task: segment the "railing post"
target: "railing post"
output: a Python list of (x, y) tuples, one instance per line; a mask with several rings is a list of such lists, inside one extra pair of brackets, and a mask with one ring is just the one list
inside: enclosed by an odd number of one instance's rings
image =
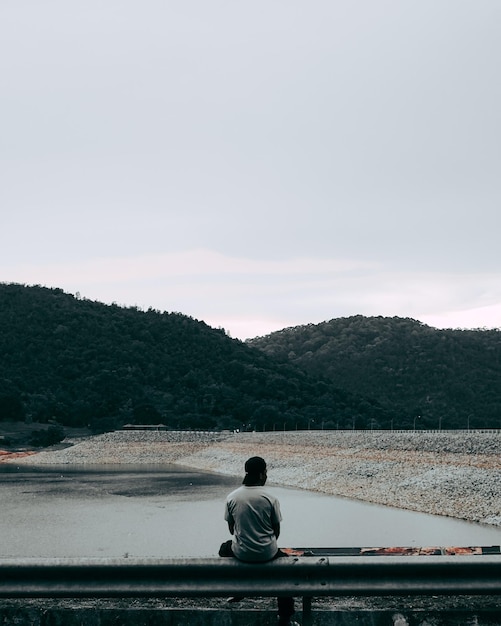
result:
[(302, 601), (302, 608), (303, 626), (310, 626), (312, 623), (312, 596), (303, 596)]

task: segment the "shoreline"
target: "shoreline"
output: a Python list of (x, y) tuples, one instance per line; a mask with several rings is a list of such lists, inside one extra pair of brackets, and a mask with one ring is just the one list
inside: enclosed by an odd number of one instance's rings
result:
[(501, 527), (501, 434), (467, 431), (430, 433), (423, 431), (400, 433), (385, 431), (293, 431), (258, 433), (211, 433), (210, 432), (139, 431), (117, 431), (75, 440), (66, 440), (67, 447), (55, 450), (49, 448), (28, 456), (13, 458), (0, 457), (2, 463), (16, 463), (20, 465), (67, 464), (162, 464), (171, 463), (227, 475), (242, 476), (244, 460), (253, 455), (263, 456), (268, 463), (270, 483), (304, 489), (383, 505), (446, 516)]

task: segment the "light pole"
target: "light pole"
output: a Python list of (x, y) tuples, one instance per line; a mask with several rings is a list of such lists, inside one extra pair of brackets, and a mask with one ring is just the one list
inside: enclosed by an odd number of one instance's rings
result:
[(422, 416), (418, 415), (414, 417), (414, 421), (413, 428), (415, 432), (416, 429), (416, 420), (421, 418), (420, 417)]

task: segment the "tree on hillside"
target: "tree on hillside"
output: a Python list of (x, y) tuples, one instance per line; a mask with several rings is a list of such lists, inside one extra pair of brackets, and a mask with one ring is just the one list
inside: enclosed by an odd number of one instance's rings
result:
[[(476, 426), (500, 428), (501, 403), (499, 392), (501, 385), (501, 330), (438, 330), (411, 319), (355, 316), (336, 319), (319, 324), (286, 329), (247, 342), (268, 355), (293, 364), (313, 375), (328, 376), (337, 387), (374, 399), (382, 407), (397, 414), (390, 422), (396, 427), (413, 428), (415, 415), (419, 415), (418, 428), (464, 428), (468, 422), (468, 416), (475, 415)], [(388, 427), (388, 420), (373, 414), (379, 424)]]
[(186, 315), (110, 305), (75, 297), (58, 289), (0, 284), (0, 322), (3, 331), (0, 337), (0, 377), (10, 381), (10, 386), (4, 395), (10, 397), (9, 414), (14, 412), (13, 397), (18, 398), (17, 415), (21, 417), (19, 401), (27, 416), (46, 423), (53, 419), (66, 426), (91, 426), (97, 430), (115, 428), (129, 422), (164, 423), (170, 428), (239, 428), (270, 412), (289, 427), (298, 424), (302, 427), (312, 419), (320, 423), (320, 416), (332, 412), (355, 413), (362, 424), (371, 416), (363, 416), (364, 404), (356, 394), (340, 390), (330, 381), (306, 373), (295, 365), (281, 362)]

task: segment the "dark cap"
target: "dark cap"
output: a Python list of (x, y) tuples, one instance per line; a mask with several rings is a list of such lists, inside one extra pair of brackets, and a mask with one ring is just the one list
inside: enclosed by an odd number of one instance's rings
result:
[(258, 476), (266, 471), (266, 463), (264, 459), (258, 456), (256, 456), (248, 459), (245, 464), (245, 471), (246, 473), (254, 476)]

